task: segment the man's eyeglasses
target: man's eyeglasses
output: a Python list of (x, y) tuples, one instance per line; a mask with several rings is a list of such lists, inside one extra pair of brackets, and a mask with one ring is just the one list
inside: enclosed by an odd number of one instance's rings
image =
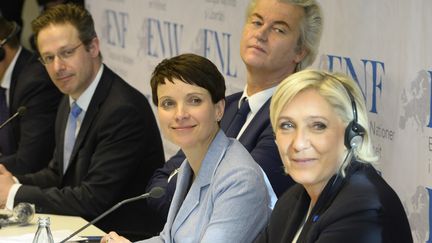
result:
[(69, 58), (73, 56), (75, 53), (77, 48), (78, 48), (84, 43), (80, 43), (80, 44), (72, 48), (69, 48), (58, 51), (57, 54), (50, 54), (44, 55), (38, 58), (41, 63), (45, 65), (48, 65), (54, 62), (56, 56), (60, 59), (64, 61)]

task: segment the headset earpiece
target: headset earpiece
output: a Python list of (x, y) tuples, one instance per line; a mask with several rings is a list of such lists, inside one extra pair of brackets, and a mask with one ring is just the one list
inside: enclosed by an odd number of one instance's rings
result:
[(354, 121), (351, 121), (348, 125), (345, 131), (345, 145), (347, 149), (354, 149), (358, 147), (363, 142), (363, 138), (365, 133), (365, 129), (359, 124)]
[(3, 39), (0, 43), (0, 61), (3, 61), (6, 55), (5, 50), (3, 46), (12, 38), (19, 33), (20, 29), (21, 29), (19, 25), (16, 22), (12, 21), (11, 23), (13, 24), (13, 28), (12, 30), (7, 37)]
[(366, 132), (363, 126), (361, 126), (358, 122), (357, 111), (356, 104), (354, 98), (349, 90), (344, 86), (350, 98), (350, 99), (352, 106), (353, 115), (353, 119), (348, 125), (345, 130), (345, 137), (344, 142), (347, 149), (354, 149), (361, 145), (362, 144), (365, 133)]

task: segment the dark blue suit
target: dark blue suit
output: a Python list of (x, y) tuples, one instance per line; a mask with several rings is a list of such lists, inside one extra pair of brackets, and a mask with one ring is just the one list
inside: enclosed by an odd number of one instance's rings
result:
[[(164, 159), (162, 143), (158, 128), (150, 106), (144, 95), (131, 86), (105, 66), (98, 85), (92, 97), (77, 137), (67, 170), (63, 175), (63, 158), (64, 136), (69, 114), (69, 97), (65, 95), (60, 104), (55, 125), (56, 150), (49, 165), (36, 173), (17, 176), (18, 180), (23, 184), (19, 189), (15, 197), (15, 204), (22, 202), (35, 203), (37, 212), (67, 215), (76, 215), (91, 221), (121, 200), (143, 194), (145, 190), (145, 186), (155, 170), (163, 165)], [(136, 235), (138, 239), (149, 235), (143, 229), (150, 231), (154, 223), (141, 219), (154, 218), (153, 212), (147, 211), (143, 201), (138, 201), (122, 206), (95, 224), (104, 231), (116, 230), (129, 238)]]
[[(251, 154), (254, 159), (261, 167), (265, 172), (275, 192), (278, 197), (294, 183), (290, 177), (284, 174), (283, 165), (276, 146), (269, 116), (269, 112), (270, 98), (261, 108), (244, 131), (239, 140)], [(174, 176), (167, 184), (167, 180), (170, 174), (181, 165), (185, 158), (183, 153), (180, 150), (176, 155), (166, 162), (163, 168), (156, 170), (148, 186), (147, 190), (154, 187), (158, 186), (166, 188), (166, 195), (160, 199), (152, 199), (148, 200), (149, 206), (159, 211), (160, 215), (164, 217), (161, 221), (165, 221), (175, 189), (176, 181)], [(238, 109), (238, 102), (242, 95), (242, 91), (231, 95), (226, 98), (225, 112), (221, 122), (221, 128), (226, 131), (233, 119)]]
[(31, 173), (36, 172), (47, 166), (49, 161), (52, 157), (55, 145), (54, 142), (54, 127), (57, 110), (60, 101), (63, 96), (51, 81), (45, 68), (37, 59), (37, 56), (22, 47), (12, 72), (9, 95), (9, 108), (10, 116), (17, 112), (19, 107), (24, 106), (28, 109), (22, 117), (16, 117), (11, 123), (11, 128), (9, 131), (8, 142), (12, 149), (11, 154), (0, 156), (0, 161), (13, 175)]

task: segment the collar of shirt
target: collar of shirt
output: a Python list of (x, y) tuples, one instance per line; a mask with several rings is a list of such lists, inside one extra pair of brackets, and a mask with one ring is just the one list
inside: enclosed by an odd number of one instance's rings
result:
[(7, 89), (7, 91), (10, 87), (12, 77), (12, 73), (19, 55), (22, 49), (22, 48), (20, 45), (16, 54), (9, 65), (5, 72), (1, 81), (1, 87)]
[[(249, 97), (247, 95), (247, 85), (244, 90), (240, 100), (247, 98), (249, 102), (249, 105), (251, 110), (248, 115), (244, 124), (240, 130), (236, 138), (239, 139), (248, 126), (249, 124), (257, 113), (261, 108), (271, 97), (275, 91), (277, 87), (278, 86), (275, 86), (259, 92)], [(238, 105), (240, 108), (240, 101)]]
[(22, 49), (22, 48), (20, 45), (16, 54), (9, 65), (4, 74), (1, 81), (0, 82), (0, 86), (5, 89), (6, 89), (6, 98), (7, 104), (9, 107), (9, 93), (12, 80), (12, 74), (14, 69), (19, 55)]
[[(249, 96), (247, 94), (247, 86), (246, 86), (240, 99), (241, 101), (245, 98), (247, 98), (249, 102), (249, 104), (251, 111), (250, 113), (255, 114), (259, 111), (264, 104), (273, 94), (276, 90), (277, 86), (272, 87), (254, 94), (255, 95)], [(240, 108), (240, 101), (238, 105)]]
[(71, 104), (75, 101), (82, 110), (83, 111), (80, 115), (80, 117), (85, 114), (88, 109), (88, 107), (95, 91), (103, 73), (104, 65), (102, 64), (98, 71), (96, 76), (95, 77), (95, 78), (87, 88), (76, 101), (69, 96), (69, 103), (71, 107), (73, 105)]

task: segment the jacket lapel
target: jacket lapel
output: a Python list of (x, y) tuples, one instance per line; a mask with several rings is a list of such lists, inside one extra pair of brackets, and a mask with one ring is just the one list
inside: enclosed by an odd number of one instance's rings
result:
[(59, 175), (63, 176), (64, 162), (64, 145), (65, 133), (69, 114), (70, 110), (69, 101), (69, 99), (67, 95), (65, 95), (62, 100), (59, 106), (58, 112), (59, 116), (57, 117), (59, 126), (56, 132), (58, 132), (59, 139), (57, 142), (58, 145), (56, 151), (59, 170)]
[(313, 230), (315, 223), (319, 221), (321, 216), (330, 206), (338, 194), (338, 193), (345, 184), (354, 171), (358, 169), (358, 162), (352, 161), (346, 169), (346, 173), (345, 177), (335, 175), (330, 178), (320, 195), (312, 211), (303, 228), (302, 233), (299, 238), (299, 242), (305, 241), (311, 239), (316, 239), (318, 231), (317, 230)]
[(19, 75), (22, 71), (23, 67), (24, 69), (26, 65), (30, 65), (27, 63), (31, 58), (32, 54), (25, 49), (23, 47), (18, 57), (12, 72), (11, 79), (9, 95), (9, 107), (13, 107), (15, 104), (14, 105), (15, 98), (14, 100), (15, 95), (15, 91), (17, 84), (17, 80)]
[(191, 187), (188, 192), (188, 186), (191, 182), (193, 172), (187, 161), (182, 164), (180, 170), (180, 174), (178, 179), (177, 184), (175, 195), (173, 199), (172, 214), (173, 218), (171, 230), (172, 232), (171, 236), (174, 236), (176, 231), (181, 227), (186, 219), (197, 205), (199, 204), (199, 189), (194, 181)]
[(256, 141), (257, 135), (257, 134), (261, 134), (263, 129), (265, 129), (270, 122), (269, 119), (269, 106), (271, 101), (270, 97), (264, 104), (253, 118), (244, 131), (242, 135), (239, 139), (240, 142), (245, 146), (248, 151), (251, 151), (252, 147), (250, 146), (255, 146), (255, 144), (251, 144), (252, 141)]
[(242, 92), (237, 92), (239, 93), (236, 93), (227, 97), (225, 109), (224, 114), (221, 121), (221, 129), (224, 131), (226, 131), (234, 118), (238, 109), (238, 102), (242, 95)]
[[(88, 133), (91, 126), (99, 111), (100, 107), (103, 103), (105, 99), (110, 91), (112, 84), (112, 75), (108, 74), (111, 72), (105, 65), (104, 70), (99, 83), (94, 93), (82, 123), (74, 145), (71, 155), (70, 160), (69, 167), (76, 163), (76, 158), (77, 154), (81, 147)], [(66, 122), (67, 124), (67, 117)]]
[[(284, 233), (282, 238), (284, 243), (285, 242), (290, 242), (292, 241), (300, 226), (306, 214), (309, 207), (310, 201), (310, 199), (306, 191), (301, 187), (302, 191), (301, 191), (299, 196), (296, 201), (294, 208), (293, 208), (289, 218), (287, 220), (289, 221), (285, 224), (287, 225), (291, 225), (293, 227), (287, 227), (287, 228)], [(299, 237), (298, 242), (302, 242)]]
[[(188, 192), (186, 191), (192, 177), (192, 170), (188, 163), (182, 163), (181, 169), (177, 183), (177, 188), (173, 200), (173, 209), (174, 221), (171, 230), (171, 237), (173, 237), (177, 231), (183, 224), (189, 216), (199, 204), (204, 197), (203, 191), (208, 187), (213, 179), (215, 172), (225, 153), (230, 142), (223, 132), (220, 130), (211, 144), (201, 166), (199, 173)], [(180, 199), (184, 198), (184, 200)]]

